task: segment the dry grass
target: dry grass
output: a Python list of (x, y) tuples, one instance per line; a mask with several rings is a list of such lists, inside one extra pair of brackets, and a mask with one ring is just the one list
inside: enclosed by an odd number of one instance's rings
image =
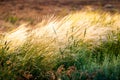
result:
[(54, 16), (52, 17), (48, 20), (43, 20), (41, 23), (37, 24), (35, 29), (27, 27), (27, 25), (22, 25), (13, 31), (10, 32), (5, 35), (5, 41), (7, 41), (11, 43), (10, 45), (13, 46), (19, 46), (23, 44), (26, 41), (31, 38), (31, 41), (33, 42), (40, 43), (45, 43), (53, 46), (58, 48), (63, 47), (68, 44), (69, 43), (67, 43), (70, 38), (73, 37), (76, 39), (80, 39), (84, 41), (85, 42), (90, 42), (99, 44), (99, 40), (106, 40), (106, 39), (105, 35), (109, 33), (111, 31), (116, 31), (120, 28), (119, 23), (120, 14), (116, 13), (115, 14), (107, 13), (100, 11), (80, 11), (79, 12), (75, 12), (70, 14), (66, 16), (61, 19), (59, 19)]

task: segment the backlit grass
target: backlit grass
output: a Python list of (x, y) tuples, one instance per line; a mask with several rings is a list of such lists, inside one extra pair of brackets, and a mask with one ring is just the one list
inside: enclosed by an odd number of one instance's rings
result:
[(21, 26), (14, 30), (7, 33), (6, 32), (2, 38), (1, 36), (0, 49), (0, 80), (21, 80), (19, 79), (26, 80), (80, 80), (119, 80), (120, 78), (120, 49), (119, 51), (120, 45), (120, 33), (119, 31), (120, 27), (119, 22), (120, 14), (116, 12), (116, 13), (113, 14), (101, 11), (78, 11), (80, 12), (69, 13), (71, 14), (67, 15), (61, 19), (58, 18), (54, 16), (47, 20), (46, 19), (39, 23), (33, 28), (29, 27), (29, 23)]

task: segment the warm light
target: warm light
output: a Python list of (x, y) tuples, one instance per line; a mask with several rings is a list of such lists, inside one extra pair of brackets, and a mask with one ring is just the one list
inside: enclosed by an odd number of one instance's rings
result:
[[(33, 42), (48, 43), (50, 44), (58, 47), (59, 46), (61, 47), (68, 43), (69, 38), (72, 36), (74, 36), (75, 39), (81, 39), (86, 42), (86, 41), (88, 42), (89, 41), (93, 43), (95, 42), (99, 43), (99, 39), (106, 39), (105, 36), (109, 31), (115, 30), (119, 27), (115, 27), (120, 25), (118, 25), (119, 19), (117, 17), (118, 17), (120, 17), (120, 15), (117, 14), (117, 16), (115, 14), (111, 16), (109, 13), (105, 13), (101, 14), (98, 12), (89, 12), (85, 11), (83, 12), (78, 12), (70, 14), (64, 17), (60, 20), (57, 20), (56, 17), (53, 21), (53, 19), (49, 20), (49, 22), (42, 26), (40, 23), (36, 25), (37, 27), (37, 28), (30, 30), (30, 28), (27, 28), (26, 25), (23, 25), (21, 26), (17, 29), (7, 34), (5, 38), (7, 41), (11, 41), (11, 45), (17, 46), (15, 45), (21, 45), (26, 41), (28, 37), (30, 38), (31, 36), (31, 41)], [(28, 31), (29, 30), (31, 31)]]

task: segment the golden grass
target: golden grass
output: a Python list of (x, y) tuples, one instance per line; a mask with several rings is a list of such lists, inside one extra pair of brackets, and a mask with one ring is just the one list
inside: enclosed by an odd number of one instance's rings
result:
[(99, 40), (106, 40), (106, 36), (105, 35), (109, 33), (111, 31), (115, 31), (120, 28), (119, 22), (120, 24), (119, 17), (120, 19), (120, 14), (116, 13), (115, 14), (111, 14), (106, 12), (98, 11), (77, 11), (79, 12), (70, 13), (70, 14), (66, 16), (61, 19), (55, 18), (57, 17), (52, 17), (48, 20), (44, 20), (40, 23), (36, 24), (36, 28), (35, 29), (29, 28), (25, 25), (23, 25), (19, 27), (13, 31), (12, 31), (7, 34), (6, 35), (4, 39), (6, 40), (4, 41), (9, 41), (12, 43), (9, 45), (14, 47), (22, 45), (29, 39), (34, 43), (46, 43), (43, 45), (48, 45), (57, 49), (61, 48), (68, 44), (69, 44), (68, 41), (71, 37), (74, 37), (74, 39), (80, 39), (84, 41), (85, 42), (90, 42), (93, 44), (95, 43), (99, 44)]

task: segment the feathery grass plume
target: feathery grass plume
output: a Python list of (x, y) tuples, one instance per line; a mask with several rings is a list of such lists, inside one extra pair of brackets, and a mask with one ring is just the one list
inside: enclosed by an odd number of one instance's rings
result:
[[(116, 14), (111, 15), (110, 13), (105, 13), (104, 11), (101, 15), (101, 12), (97, 11), (92, 12), (90, 11), (86, 11), (82, 12), (78, 12), (72, 13), (68, 15), (67, 15), (61, 19), (58, 19), (54, 17), (51, 18), (45, 22), (45, 20), (42, 22), (36, 25), (37, 26), (36, 28), (31, 30), (31, 29), (26, 27), (24, 26), (26, 25), (22, 25), (23, 27), (20, 26), (19, 28), (7, 34), (5, 38), (7, 39), (5, 40), (11, 41), (11, 44), (15, 46), (16, 45), (21, 45), (26, 41), (28, 37), (30, 38), (31, 36), (31, 41), (34, 42), (48, 43), (49, 45), (53, 45), (55, 47), (64, 47), (66, 43), (67, 45), (68, 43), (68, 41), (71, 36), (74, 36), (75, 39), (81, 39), (85, 42), (90, 42), (99, 44), (99, 40), (101, 39), (105, 40), (106, 38), (105, 36), (109, 31), (118, 30), (116, 29), (120, 27), (119, 24), (118, 26), (119, 20), (120, 15), (116, 13)], [(30, 30), (32, 31), (27, 31)]]

